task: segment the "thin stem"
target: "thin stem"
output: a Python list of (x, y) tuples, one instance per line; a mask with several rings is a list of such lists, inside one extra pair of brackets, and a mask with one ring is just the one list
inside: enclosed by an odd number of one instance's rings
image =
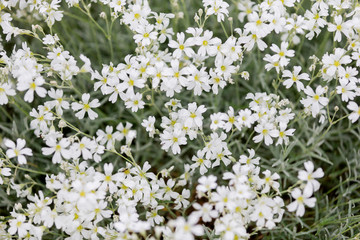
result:
[(220, 23), (225, 34), (227, 38), (229, 38), (228, 33), (227, 33), (224, 25), (223, 22), (220, 22)]

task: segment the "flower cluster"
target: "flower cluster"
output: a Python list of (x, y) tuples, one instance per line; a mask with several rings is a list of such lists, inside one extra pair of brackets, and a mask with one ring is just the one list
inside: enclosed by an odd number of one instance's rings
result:
[[(177, 0), (170, 1), (172, 13), (154, 12), (147, 0), (95, 0), (89, 1), (65, 0), (65, 5), (59, 0), (43, 1), (1, 0), (0, 25), (4, 38), (0, 42), (0, 102), (6, 122), (0, 125), (5, 134), (0, 139), (0, 184), (9, 199), (19, 199), (0, 220), (0, 239), (40, 239), (58, 236), (67, 239), (194, 239), (201, 238), (224, 239), (247, 239), (262, 230), (273, 230), (284, 221), (283, 216), (286, 210), (291, 222), (305, 215), (305, 206), (313, 208), (317, 202), (314, 193), (320, 190), (320, 180), (325, 174), (314, 159), (324, 159), (316, 154), (289, 160), (290, 154), (303, 137), (307, 145), (301, 145), (301, 151), (312, 151), (321, 144), (331, 127), (343, 120), (355, 125), (360, 116), (360, 81), (358, 69), (360, 65), (360, 40), (359, 36), (360, 8), (355, 2), (329, 0), (311, 1), (306, 4), (295, 0), (237, 1), (234, 8), (226, 0), (202, 0), (202, 6), (195, 14), (193, 23), (186, 22), (189, 12), (181, 10)], [(68, 49), (78, 41), (67, 43), (57, 26), (65, 25), (67, 17), (82, 21), (87, 18), (90, 27), (104, 35), (110, 49), (109, 62), (102, 62), (98, 45), (96, 58), (91, 52)], [(112, 31), (114, 24), (130, 35), (129, 46), (136, 46), (115, 62)], [(304, 132), (299, 120), (315, 127), (329, 125), (322, 135), (315, 140)], [(317, 55), (308, 56), (300, 51), (303, 45), (321, 38), (326, 34)], [(98, 9), (107, 9), (98, 18), (93, 18)], [(305, 170), (297, 168), (304, 163)]]

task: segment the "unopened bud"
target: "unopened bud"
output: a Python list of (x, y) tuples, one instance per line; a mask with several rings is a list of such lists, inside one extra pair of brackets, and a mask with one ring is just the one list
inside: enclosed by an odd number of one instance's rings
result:
[(198, 22), (200, 18), (197, 14), (195, 14), (194, 19), (195, 22)]
[(58, 126), (59, 128), (63, 128), (67, 126), (66, 122), (64, 120), (60, 120)]
[(130, 146), (124, 145), (122, 146), (121, 147), (121, 153), (124, 154), (128, 155), (129, 157), (131, 154), (131, 149), (128, 147)]
[(106, 17), (106, 13), (105, 12), (101, 12), (99, 16), (101, 16), (99, 17), (105, 19)]
[(15, 210), (19, 210), (22, 209), (22, 204), (20, 203), (15, 203), (14, 208)]

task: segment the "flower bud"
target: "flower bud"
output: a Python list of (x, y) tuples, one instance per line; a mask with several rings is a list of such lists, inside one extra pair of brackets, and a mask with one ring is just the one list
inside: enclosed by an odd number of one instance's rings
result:
[(59, 128), (63, 128), (67, 126), (66, 122), (62, 120), (60, 120), (58, 126)]
[(106, 13), (105, 12), (101, 12), (99, 16), (101, 16), (99, 17), (105, 19), (106, 17)]

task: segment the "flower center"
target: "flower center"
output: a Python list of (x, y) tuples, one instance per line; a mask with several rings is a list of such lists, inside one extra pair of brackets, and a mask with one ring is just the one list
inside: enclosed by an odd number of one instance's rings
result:
[(84, 104), (84, 110), (87, 111), (91, 108), (90, 107), (89, 104)]
[(229, 122), (233, 124), (235, 122), (235, 118), (234, 117), (230, 117), (229, 120)]
[(30, 89), (35, 90), (36, 89), (36, 85), (33, 81), (30, 85)]
[(110, 182), (111, 180), (111, 176), (106, 176), (105, 179), (106, 182)]

